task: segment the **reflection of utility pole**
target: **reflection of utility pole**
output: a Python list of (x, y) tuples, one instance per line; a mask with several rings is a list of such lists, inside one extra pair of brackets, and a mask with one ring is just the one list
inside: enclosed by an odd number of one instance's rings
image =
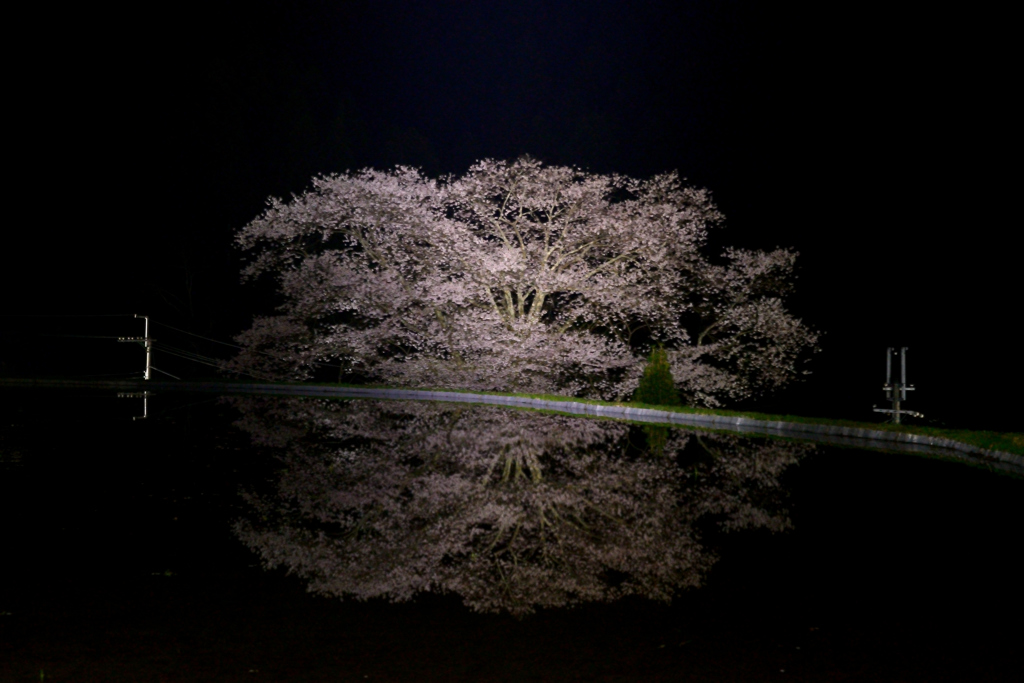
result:
[(119, 392), (116, 397), (133, 398), (140, 397), (143, 399), (142, 414), (141, 416), (133, 416), (133, 421), (148, 418), (148, 398), (154, 394), (148, 391), (143, 391), (141, 392)]
[[(181, 379), (152, 366), (151, 361), (152, 357), (153, 339), (149, 337), (148, 330), (148, 316), (134, 314), (134, 318), (142, 318), (144, 321), (144, 333), (143, 337), (119, 337), (118, 342), (138, 342), (144, 345), (146, 354), (145, 367), (143, 374), (144, 381), (151, 379), (151, 370), (157, 370), (176, 379)], [(141, 392), (118, 392), (117, 397), (136, 398), (143, 398), (142, 415), (133, 417), (133, 421), (148, 418), (148, 398), (153, 395), (150, 391), (144, 390)]]
[(900, 381), (895, 383), (891, 382), (892, 368), (892, 358), (894, 354), (894, 347), (888, 347), (886, 354), (886, 384), (882, 387), (886, 393), (886, 397), (892, 404), (892, 409), (884, 409), (874, 408), (874, 412), (889, 413), (894, 424), (901, 424), (901, 415), (909, 415), (915, 417), (924, 417), (924, 415), (915, 411), (906, 410), (901, 408), (901, 402), (907, 399), (907, 391), (915, 390), (915, 386), (906, 384), (906, 355), (907, 347), (901, 347), (900, 353), (901, 367)]

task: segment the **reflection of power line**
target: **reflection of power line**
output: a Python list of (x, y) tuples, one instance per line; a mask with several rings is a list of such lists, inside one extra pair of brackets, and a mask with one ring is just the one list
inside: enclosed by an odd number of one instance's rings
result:
[(181, 410), (199, 405), (203, 405), (218, 401), (220, 397), (216, 396), (214, 397), (192, 402), (163, 409), (160, 413), (161, 416), (176, 412)]
[[(141, 419), (147, 419), (150, 417), (148, 413), (148, 398), (154, 396), (153, 392), (147, 391), (142, 392), (120, 392), (116, 395), (120, 398), (143, 398), (142, 415), (133, 417), (133, 421)], [(182, 405), (175, 406), (171, 408), (166, 408), (155, 414), (155, 417), (163, 417), (173, 412), (199, 405), (203, 405), (213, 402), (218, 401), (220, 397), (213, 398), (190, 402)]]
[(119, 392), (117, 395), (118, 398), (143, 398), (142, 411), (142, 415), (132, 417), (133, 421), (143, 419), (147, 419), (148, 415), (148, 399), (152, 394), (148, 391), (144, 391), (140, 392)]

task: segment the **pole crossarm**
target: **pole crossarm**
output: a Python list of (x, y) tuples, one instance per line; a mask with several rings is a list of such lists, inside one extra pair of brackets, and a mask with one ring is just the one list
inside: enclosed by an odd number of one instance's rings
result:
[(900, 352), (900, 381), (893, 383), (892, 378), (892, 358), (894, 354), (894, 347), (888, 347), (886, 353), (886, 382), (882, 387), (886, 394), (886, 399), (892, 403), (892, 409), (882, 409), (874, 408), (874, 412), (890, 414), (893, 424), (900, 424), (902, 414), (914, 417), (924, 417), (922, 413), (906, 410), (901, 407), (901, 402), (907, 400), (907, 392), (915, 390), (914, 385), (908, 385), (906, 381), (906, 357), (907, 347), (901, 347)]

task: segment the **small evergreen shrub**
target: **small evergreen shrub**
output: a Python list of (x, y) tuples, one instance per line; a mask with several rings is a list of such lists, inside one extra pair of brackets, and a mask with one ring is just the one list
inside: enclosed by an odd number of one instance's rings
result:
[(661, 347), (656, 347), (651, 353), (638, 387), (634, 395), (634, 401), (651, 405), (679, 405), (680, 401), (671, 372), (666, 351)]

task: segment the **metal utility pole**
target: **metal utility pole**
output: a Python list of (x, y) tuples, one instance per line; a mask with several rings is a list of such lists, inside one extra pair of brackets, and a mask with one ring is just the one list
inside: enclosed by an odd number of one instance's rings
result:
[(149, 337), (148, 332), (148, 316), (136, 314), (133, 317), (144, 319), (144, 337), (119, 337), (117, 342), (138, 342), (144, 345), (146, 353), (146, 363), (143, 378), (148, 381), (151, 377), (151, 370), (152, 344), (154, 340)]
[[(149, 337), (148, 330), (148, 316), (143, 316), (135, 313), (134, 318), (142, 318), (144, 321), (144, 333), (143, 337), (119, 337), (117, 342), (135, 342), (144, 344), (146, 354), (145, 367), (143, 374), (143, 379), (148, 381), (151, 377), (151, 370), (152, 344), (153, 340)], [(116, 395), (120, 398), (134, 398), (141, 397), (143, 400), (143, 415), (133, 417), (133, 421), (148, 418), (148, 399), (151, 394), (148, 390), (141, 392), (120, 392)]]
[[(119, 337), (118, 342), (135, 342), (143, 344), (145, 351), (145, 368), (143, 374), (144, 380), (151, 380), (151, 370), (156, 370), (175, 379), (180, 378), (158, 368), (153, 367), (151, 363), (154, 339), (149, 336), (148, 329), (149, 317), (135, 313), (134, 318), (142, 318), (144, 322), (144, 337)], [(118, 397), (143, 398), (142, 415), (133, 417), (133, 420), (148, 419), (148, 398), (154, 394), (148, 390), (140, 392), (126, 392), (118, 393)]]
[(882, 389), (886, 392), (886, 397), (892, 404), (892, 409), (884, 409), (874, 408), (874, 412), (887, 413), (891, 415), (891, 419), (894, 424), (901, 424), (901, 415), (907, 415), (915, 417), (924, 417), (924, 415), (915, 411), (906, 410), (901, 408), (901, 402), (907, 399), (907, 391), (915, 390), (914, 385), (907, 385), (906, 378), (906, 357), (907, 347), (900, 347), (900, 381), (892, 383), (892, 358), (894, 354), (894, 347), (888, 347), (886, 354), (886, 382)]

